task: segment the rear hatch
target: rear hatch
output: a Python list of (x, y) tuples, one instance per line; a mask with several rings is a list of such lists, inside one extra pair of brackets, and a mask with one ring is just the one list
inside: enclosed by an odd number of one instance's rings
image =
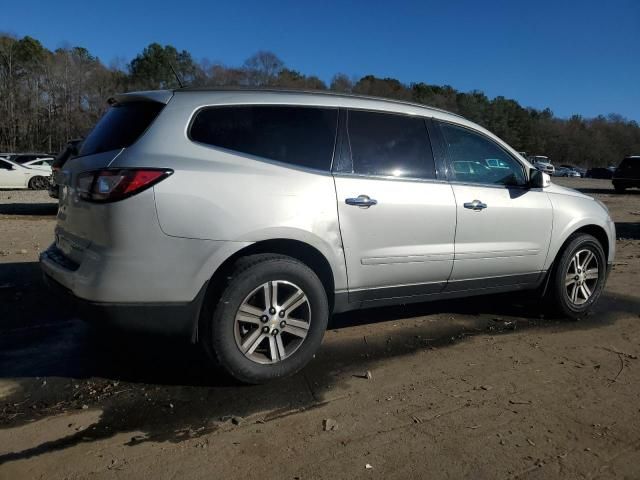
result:
[(111, 99), (109, 109), (82, 143), (78, 156), (67, 161), (56, 177), (60, 190), (59, 206), (55, 239), (56, 245), (68, 258), (77, 263), (81, 263), (84, 251), (94, 241), (102, 243), (108, 240), (108, 233), (105, 229), (109, 206), (89, 203), (79, 198), (77, 190), (77, 179), (79, 174), (106, 168), (120, 155), (144, 134), (162, 110), (171, 97), (171, 92), (149, 92), (149, 94), (126, 94), (117, 96)]

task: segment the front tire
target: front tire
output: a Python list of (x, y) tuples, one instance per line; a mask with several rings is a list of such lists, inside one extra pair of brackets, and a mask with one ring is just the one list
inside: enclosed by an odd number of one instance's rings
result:
[(43, 189), (47, 188), (48, 183), (48, 179), (46, 177), (40, 176), (35, 176), (29, 180), (28, 187), (33, 190), (43, 190)]
[(256, 384), (291, 375), (303, 368), (313, 357), (320, 346), (328, 322), (329, 310), (326, 292), (320, 280), (313, 270), (297, 260), (283, 255), (261, 254), (242, 258), (235, 266), (216, 304), (205, 307), (201, 340), (208, 355), (230, 375), (241, 382)]
[(599, 241), (591, 235), (580, 233), (576, 233), (569, 238), (565, 247), (558, 259), (557, 264), (553, 272), (549, 292), (552, 309), (565, 316), (576, 319), (580, 318), (587, 314), (601, 295), (606, 279), (606, 272), (607, 266), (604, 251)]

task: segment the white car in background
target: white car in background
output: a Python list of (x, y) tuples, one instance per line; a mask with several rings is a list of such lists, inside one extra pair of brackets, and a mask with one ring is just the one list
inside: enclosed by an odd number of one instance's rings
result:
[(51, 157), (41, 158), (29, 161), (21, 164), (23, 166), (28, 168), (33, 169), (41, 170), (46, 172), (50, 175), (52, 172), (52, 164), (55, 158)]
[(544, 156), (530, 156), (528, 159), (530, 163), (531, 163), (539, 170), (550, 175), (554, 175), (555, 171), (555, 167), (552, 164), (548, 157)]
[(0, 158), (0, 188), (5, 189), (19, 189), (28, 188), (38, 190), (47, 188), (50, 171), (44, 170), (40, 168), (29, 168), (4, 158)]

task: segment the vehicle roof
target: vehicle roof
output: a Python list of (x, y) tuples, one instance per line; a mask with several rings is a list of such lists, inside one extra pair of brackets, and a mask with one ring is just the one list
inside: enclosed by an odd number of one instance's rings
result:
[(167, 104), (174, 97), (182, 97), (185, 102), (185, 108), (190, 108), (194, 111), (204, 106), (253, 104), (294, 105), (359, 109), (431, 117), (468, 127), (480, 131), (499, 142), (515, 156), (518, 152), (497, 136), (483, 127), (457, 114), (426, 105), (405, 101), (376, 97), (346, 94), (324, 91), (291, 90), (272, 88), (226, 88), (222, 87), (206, 88), (187, 87), (173, 90), (156, 90), (125, 93), (116, 95), (109, 99), (110, 105), (134, 101), (155, 101)]
[(334, 92), (321, 90), (302, 90), (275, 88), (213, 87), (184, 87), (176, 90), (159, 90), (132, 92), (117, 95), (113, 97), (112, 103), (123, 100), (125, 95), (129, 101), (135, 98), (142, 100), (147, 99), (167, 103), (174, 93), (184, 93), (199, 94), (204, 98), (218, 94), (237, 94), (245, 96), (266, 95), (270, 97), (281, 97), (288, 96), (297, 97), (300, 104), (302, 98), (311, 99), (315, 97), (323, 99), (332, 98), (326, 103), (337, 104), (336, 100), (355, 100), (370, 101), (386, 105), (409, 106), (445, 114), (464, 119), (461, 115), (438, 108), (425, 105), (419, 103), (373, 96)]

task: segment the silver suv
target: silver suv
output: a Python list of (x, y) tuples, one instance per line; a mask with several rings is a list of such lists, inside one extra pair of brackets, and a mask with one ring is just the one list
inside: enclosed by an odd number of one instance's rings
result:
[(51, 285), (63, 287), (78, 300), (87, 319), (183, 335), (201, 344), (215, 362), (240, 381), (257, 383), (297, 372), (311, 359), (319, 347), (330, 314), (354, 309), (536, 288), (561, 314), (582, 316), (600, 296), (614, 255), (615, 227), (602, 203), (573, 190), (555, 185), (495, 135), (457, 115), (419, 105), (379, 99), (319, 93), (182, 89), (122, 94), (110, 99), (111, 107), (82, 145), (78, 156), (68, 161), (57, 175), (61, 186), (55, 242), (41, 257), (42, 268)]

